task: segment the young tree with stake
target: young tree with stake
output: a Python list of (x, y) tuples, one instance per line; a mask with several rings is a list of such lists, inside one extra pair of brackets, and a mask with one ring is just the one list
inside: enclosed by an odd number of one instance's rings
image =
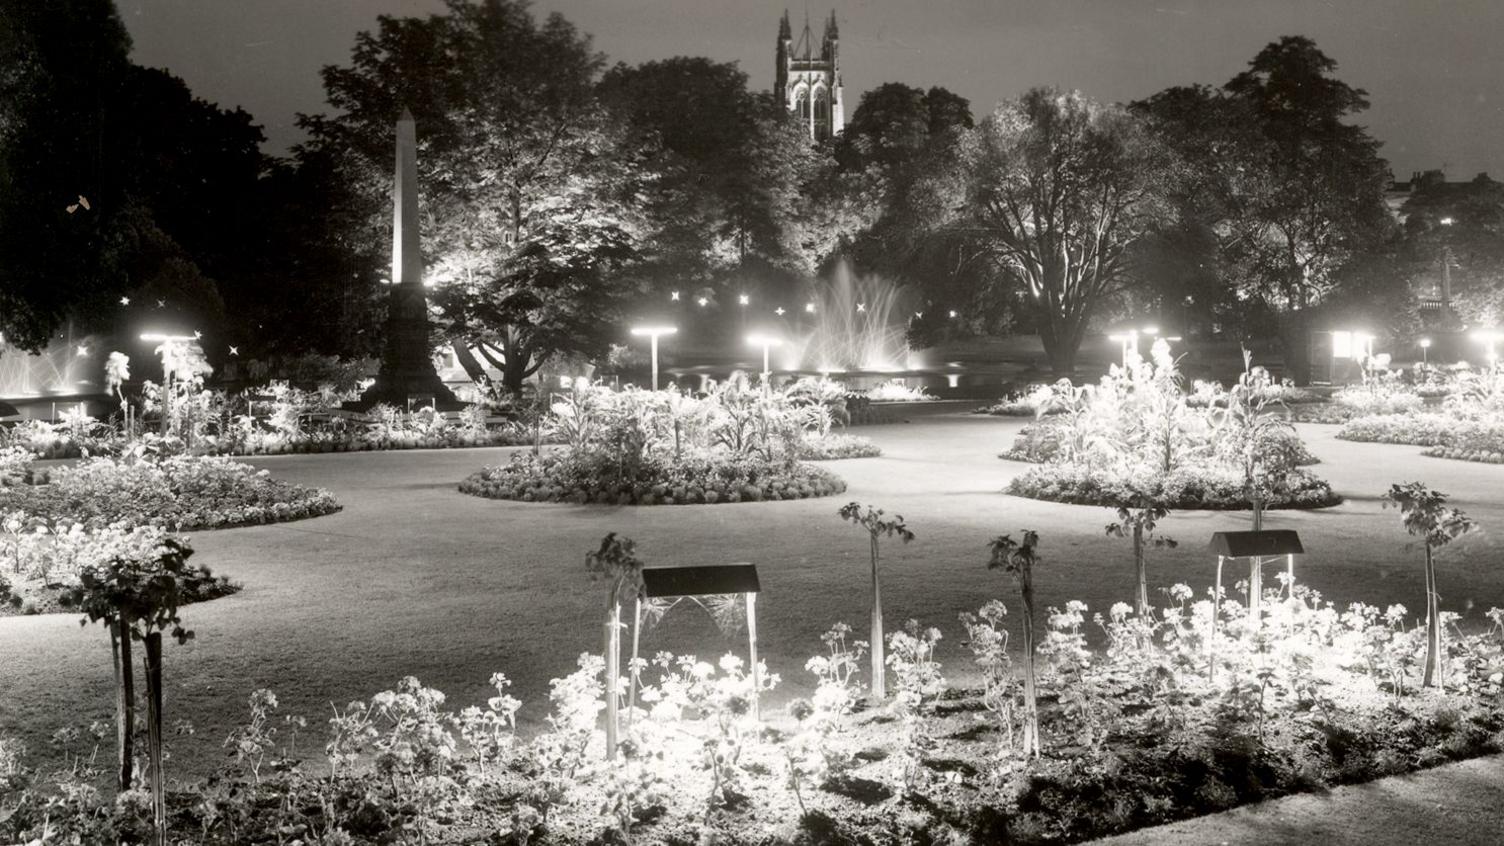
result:
[(894, 515), (892, 519), (884, 519), (884, 510), (863, 506), (855, 501), (841, 507), (839, 514), (841, 518), (861, 526), (869, 532), (872, 597), (871, 626), (870, 640), (873, 702), (881, 702), (885, 697), (885, 687), (884, 628), (883, 624), (879, 572), (879, 539), (884, 536), (897, 537), (904, 543), (912, 542), (914, 535), (906, 526), (901, 515)]
[(1147, 581), (1146, 547), (1151, 545), (1157, 548), (1175, 548), (1178, 542), (1171, 538), (1155, 534), (1157, 522), (1168, 515), (1169, 511), (1161, 506), (1142, 503), (1133, 510), (1121, 507), (1117, 509), (1118, 522), (1106, 525), (1106, 533), (1111, 536), (1132, 538), (1137, 582), (1137, 591), (1135, 599), (1135, 612), (1138, 617), (1145, 618), (1149, 612)]
[(1446, 495), (1427, 488), (1420, 482), (1393, 485), (1383, 498), (1385, 507), (1394, 506), (1400, 509), (1404, 525), (1409, 534), (1423, 537), (1426, 598), (1426, 650), (1422, 687), (1444, 684), (1444, 678), (1438, 679), (1438, 666), (1442, 658), (1442, 633), (1439, 616), (1439, 597), (1434, 560), (1435, 553), (1454, 539), (1475, 530), (1477, 525), (1461, 511), (1445, 505)]
[(605, 579), (609, 584), (606, 600), (605, 642), (604, 653), (606, 668), (607, 723), (606, 756), (608, 760), (614, 759), (618, 748), (621, 650), (620, 645), (622, 603), (635, 603), (643, 595), (644, 587), (642, 575), (643, 563), (635, 555), (635, 542), (612, 532), (604, 537), (598, 550), (587, 555), (586, 565), (592, 580)]
[(1038, 534), (1031, 530), (1024, 530), (1021, 542), (1014, 541), (1010, 535), (1001, 535), (991, 542), (988, 569), (1003, 569), (1014, 577), (1019, 586), (1024, 607), (1023, 630), (1025, 657), (1023, 745), (1024, 754), (1031, 757), (1040, 756), (1035, 658), (1033, 569), (1038, 560), (1036, 551), (1039, 539)]
[(167, 630), (181, 644), (193, 638), (193, 633), (183, 628), (177, 611), (186, 598), (200, 593), (215, 580), (207, 570), (186, 563), (193, 550), (182, 540), (154, 529), (138, 529), (121, 539), (120, 546), (108, 561), (81, 569), (78, 583), (63, 600), (86, 615), (82, 623), (104, 622), (111, 634), (117, 689), (118, 785), (122, 791), (131, 789), (133, 778), (134, 669), (132, 663), (132, 641), (143, 643), (147, 691), (148, 755), (155, 824), (154, 843), (166, 843), (165, 783), (162, 742), (162, 633)]

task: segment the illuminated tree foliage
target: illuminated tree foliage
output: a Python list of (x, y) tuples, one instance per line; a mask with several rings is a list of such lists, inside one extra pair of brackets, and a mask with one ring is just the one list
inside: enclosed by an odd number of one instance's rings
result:
[[(450, 0), (446, 14), (420, 18), (381, 17), (376, 31), (358, 34), (350, 65), (324, 69), (325, 88), (335, 116), (304, 116), (300, 122), (314, 137), (308, 149), (332, 157), (364, 198), (366, 229), (385, 244), (392, 178), (393, 126), (405, 107), (415, 115), (419, 139), (418, 163), (424, 251), (444, 333), (501, 371), (505, 386), (515, 391), (552, 355), (565, 352), (603, 354), (614, 317), (639, 284), (628, 272), (640, 250), (645, 225), (639, 211), (644, 175), (637, 153), (598, 101), (594, 86), (603, 62), (584, 35), (557, 13), (538, 23), (523, 2)], [(466, 355), (461, 361), (478, 374), (481, 365)]]

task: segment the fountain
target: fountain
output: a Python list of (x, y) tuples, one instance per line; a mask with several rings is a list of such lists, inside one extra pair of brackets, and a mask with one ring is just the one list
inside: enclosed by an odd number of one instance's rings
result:
[(39, 354), (33, 355), (0, 342), (0, 398), (15, 399), (96, 394), (102, 390), (99, 379), (105, 349), (96, 343), (93, 335), (75, 336), (71, 323)]
[(875, 276), (857, 277), (843, 258), (837, 265), (829, 280), (812, 282), (806, 311), (813, 307), (813, 314), (801, 322), (805, 330), (784, 348), (783, 363), (787, 370), (815, 370), (822, 373), (845, 372), (887, 373), (914, 369), (917, 365), (905, 339), (908, 312), (904, 305), (908, 298), (901, 287)]

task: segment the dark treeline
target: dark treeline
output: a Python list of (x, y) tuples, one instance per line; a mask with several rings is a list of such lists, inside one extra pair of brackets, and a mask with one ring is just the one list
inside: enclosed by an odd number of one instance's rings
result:
[(520, 0), (452, 0), (442, 16), (381, 19), (354, 44), (349, 63), (323, 70), (329, 113), (299, 117), (309, 139), (283, 160), (266, 156), (251, 116), (196, 99), (179, 78), (131, 63), (129, 38), (110, 0), (0, 4), (0, 330), (10, 344), (36, 350), (69, 318), (93, 329), (120, 329), (173, 316), (204, 331), (211, 360), (235, 344), (248, 359), (313, 353), (359, 356), (378, 348), (389, 249), (392, 125), (405, 107), (418, 119), (425, 250), (440, 335), (461, 342), (515, 389), (544, 362), (565, 355), (604, 360), (629, 317), (652, 316), (653, 303), (705, 301), (702, 334), (734, 325), (743, 293), (762, 311), (787, 303), (837, 261), (908, 286), (916, 303), (908, 330), (915, 346), (980, 335), (1038, 332), (1055, 371), (1069, 374), (1085, 335), (1121, 318), (1172, 320), (1184, 333), (1283, 339), (1288, 358), (1314, 320), (1353, 319), (1397, 335), (1419, 326), (1418, 296), (1447, 269), (1457, 323), (1487, 321), (1504, 301), (1504, 189), (1483, 177), (1469, 188), (1429, 175), (1413, 187), (1402, 226), (1384, 203), (1390, 176), (1377, 142), (1359, 123), (1367, 95), (1339, 80), (1336, 63), (1306, 37), (1282, 37), (1225, 84), (1172, 88), (1131, 104), (1101, 104), (1076, 91), (1025, 91), (976, 121), (970, 102), (944, 89), (886, 83), (865, 93), (841, 136), (817, 146), (769, 93), (753, 91), (738, 66), (693, 56), (614, 66), (563, 16), (538, 17)]

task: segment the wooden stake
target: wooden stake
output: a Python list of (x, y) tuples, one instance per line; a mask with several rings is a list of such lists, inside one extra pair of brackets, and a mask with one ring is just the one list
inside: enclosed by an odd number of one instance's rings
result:
[(129, 615), (121, 610), (120, 617), (111, 628), (112, 651), (114, 655), (117, 696), (117, 782), (121, 793), (132, 788), (134, 756), (133, 739), (135, 705), (134, 686), (134, 674)]
[(153, 632), (145, 637), (145, 660), (147, 688), (149, 761), (151, 769), (150, 780), (155, 823), (153, 841), (156, 846), (166, 846), (165, 778), (163, 769), (161, 632)]

